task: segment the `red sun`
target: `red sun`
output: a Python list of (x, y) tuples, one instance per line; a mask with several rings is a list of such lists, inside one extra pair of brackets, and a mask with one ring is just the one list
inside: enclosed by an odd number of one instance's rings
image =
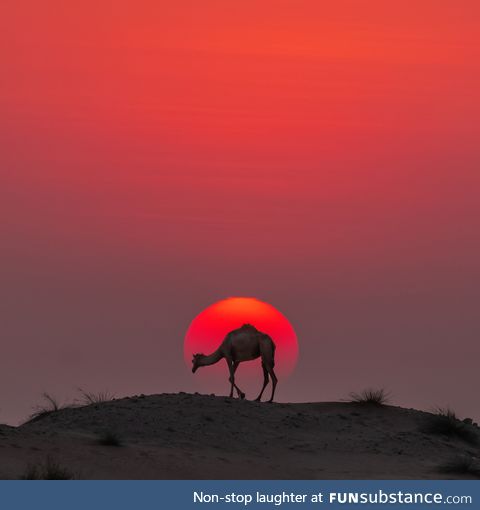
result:
[[(278, 375), (285, 377), (292, 373), (295, 367), (298, 356), (298, 348), (297, 337), (292, 326), (285, 316), (272, 306), (255, 298), (241, 297), (232, 297), (220, 301), (210, 306), (200, 313), (192, 322), (185, 336), (184, 349), (185, 361), (190, 368), (193, 353), (199, 353), (210, 354), (218, 348), (227, 333), (247, 323), (251, 324), (261, 331), (270, 335), (276, 345), (275, 360), (275, 370)], [(207, 367), (201, 370), (207, 371), (211, 367)], [(224, 370), (224, 363), (219, 363)]]

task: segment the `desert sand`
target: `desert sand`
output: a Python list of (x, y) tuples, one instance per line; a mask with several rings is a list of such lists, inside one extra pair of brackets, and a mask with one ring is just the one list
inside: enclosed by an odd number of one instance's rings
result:
[[(479, 448), (459, 438), (422, 432), (422, 428), (431, 413), (391, 406), (379, 406), (344, 402), (312, 403), (262, 403), (205, 395), (180, 393), (129, 397), (86, 406), (61, 409), (18, 427), (0, 425), (0, 479), (20, 479), (34, 465), (45, 463), (48, 458), (69, 470), (75, 478), (84, 479), (415, 479), (472, 478), (472, 474), (442, 473), (438, 469), (441, 464), (461, 455), (476, 460), (480, 454)], [(106, 433), (111, 433), (121, 442), (121, 446), (103, 445), (98, 440)]]

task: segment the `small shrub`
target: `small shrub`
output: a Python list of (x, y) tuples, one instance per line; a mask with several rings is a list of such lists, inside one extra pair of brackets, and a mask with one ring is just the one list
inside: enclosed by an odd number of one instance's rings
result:
[(465, 456), (459, 456), (451, 459), (445, 463), (440, 465), (438, 469), (439, 472), (452, 474), (465, 475), (470, 475), (475, 477), (480, 478), (480, 466), (479, 462), (471, 457)]
[(77, 388), (81, 395), (81, 404), (86, 405), (98, 404), (114, 400), (115, 395), (107, 391), (102, 391), (97, 393), (85, 391), (81, 388)]
[(62, 466), (49, 457), (44, 464), (30, 465), (27, 468), (25, 472), (20, 478), (24, 480), (71, 480), (75, 478), (74, 474), (66, 468)]
[(378, 406), (382, 406), (387, 404), (390, 400), (390, 395), (385, 389), (382, 388), (378, 389), (366, 389), (358, 393), (354, 392), (350, 393), (350, 402), (360, 404), (365, 404)]
[(118, 447), (123, 446), (123, 443), (120, 437), (115, 433), (111, 431), (107, 431), (101, 435), (98, 439), (98, 443), (101, 445), (108, 446), (113, 446)]
[(48, 393), (44, 392), (42, 396), (46, 404), (37, 406), (34, 411), (30, 416), (27, 421), (27, 423), (32, 423), (44, 418), (49, 415), (56, 412), (65, 407), (59, 404), (58, 400), (53, 396)]
[(23, 475), (20, 476), (20, 479), (25, 480), (40, 480), (41, 478), (41, 472), (38, 466), (36, 465), (28, 465)]
[(424, 424), (421, 428), (422, 432), (427, 433), (441, 435), (453, 438), (457, 438), (474, 445), (478, 444), (479, 440), (479, 436), (473, 426), (458, 419), (455, 412), (452, 409), (437, 407), (434, 414), (430, 415)]

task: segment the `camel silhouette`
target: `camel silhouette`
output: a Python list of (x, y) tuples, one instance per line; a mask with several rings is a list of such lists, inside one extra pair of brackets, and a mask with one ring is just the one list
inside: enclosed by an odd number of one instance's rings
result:
[(241, 362), (252, 360), (261, 357), (264, 380), (263, 386), (259, 395), (255, 400), (260, 401), (264, 391), (269, 381), (269, 375), (272, 381), (272, 393), (269, 402), (273, 401), (277, 380), (274, 370), (274, 365), (275, 345), (270, 336), (258, 330), (253, 326), (249, 324), (244, 324), (243, 326), (228, 333), (218, 349), (210, 355), (198, 354), (193, 354), (192, 365), (192, 371), (194, 374), (199, 367), (215, 364), (223, 358), (226, 360), (229, 371), (229, 381), (231, 385), (230, 397), (233, 397), (233, 390), (236, 389), (239, 398), (244, 399), (245, 395), (235, 383), (235, 372)]

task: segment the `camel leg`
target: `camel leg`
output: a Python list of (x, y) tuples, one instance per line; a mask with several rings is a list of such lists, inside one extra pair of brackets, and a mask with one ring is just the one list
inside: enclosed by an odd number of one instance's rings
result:
[[(233, 383), (235, 388), (237, 392), (237, 394), (240, 399), (244, 399), (245, 397), (245, 393), (243, 393), (235, 383), (235, 380)], [(237, 361), (233, 363), (233, 373), (234, 375), (239, 365), (239, 362)]]
[(259, 395), (255, 400), (258, 401), (260, 401), (264, 391), (269, 381), (269, 377), (268, 372), (264, 363), (262, 361), (262, 366), (264, 377), (264, 381), (263, 386)]
[(272, 381), (272, 394), (270, 400), (267, 402), (272, 402), (273, 400), (276, 387), (278, 379), (277, 378), (274, 372), (273, 367), (270, 367), (268, 370), (269, 373)]
[(231, 385), (231, 388), (229, 397), (232, 398), (233, 398), (234, 381), (234, 372), (233, 363), (230, 359), (226, 358), (225, 357), (228, 367), (230, 376), (229, 377), (229, 381)]

